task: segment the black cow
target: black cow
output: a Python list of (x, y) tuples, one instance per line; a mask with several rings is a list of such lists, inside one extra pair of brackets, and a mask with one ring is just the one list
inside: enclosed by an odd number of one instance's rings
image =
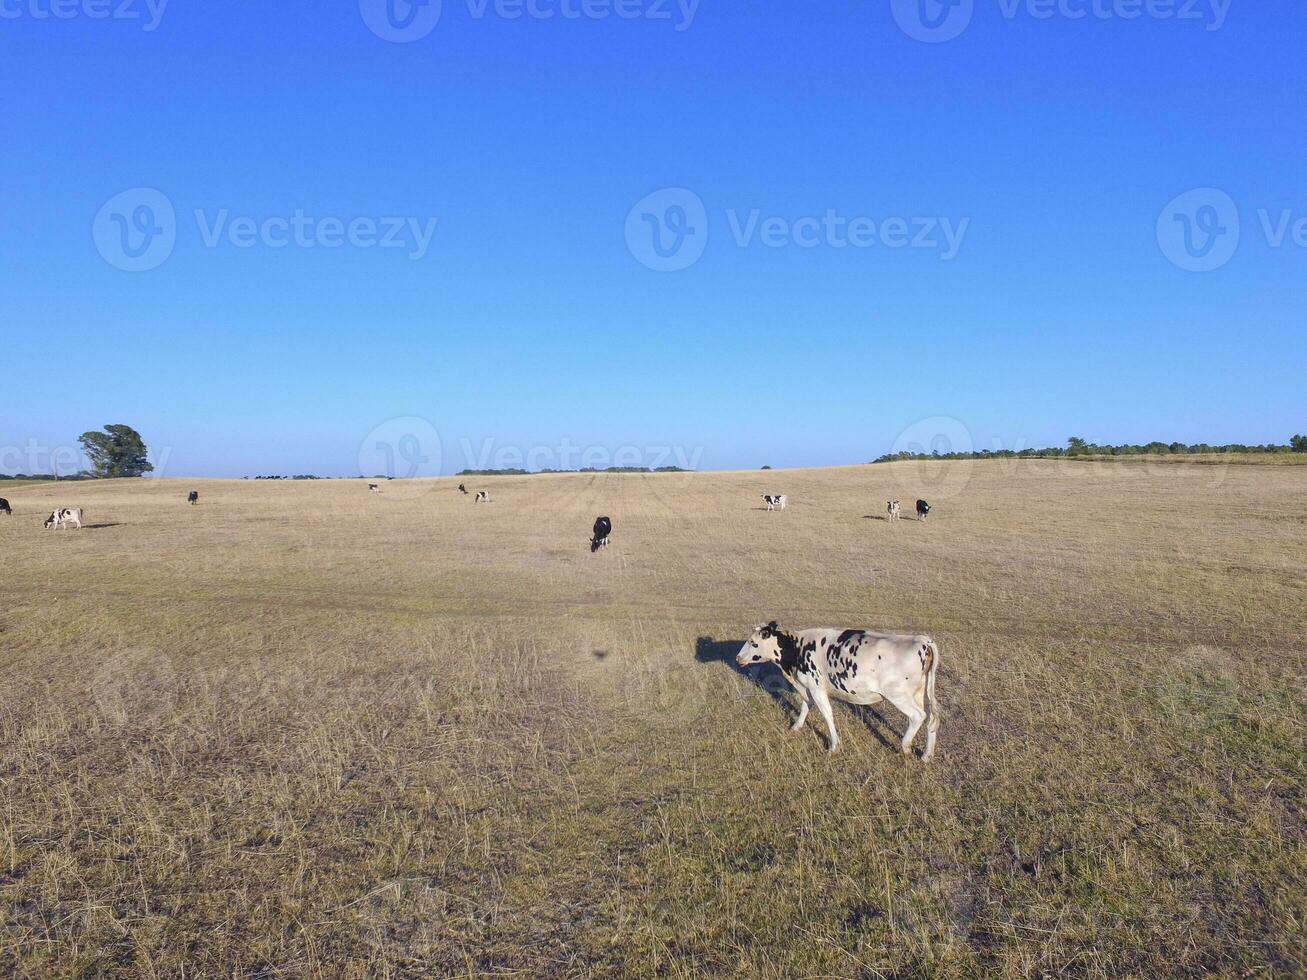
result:
[(924, 520), (928, 514), (931, 508), (930, 504), (924, 500), (918, 499), (916, 502), (916, 512), (918, 520)]
[(462, 494), (466, 495), (468, 492), (464, 484), (460, 483), (458, 486), (458, 491)]
[(187, 500), (189, 504), (194, 505), (198, 503), (199, 495), (197, 491), (193, 490), (188, 493)]
[(601, 516), (596, 519), (593, 528), (593, 536), (591, 542), (591, 552), (593, 553), (601, 547), (607, 547), (609, 544), (609, 538), (612, 528), (612, 524), (610, 518), (606, 516)]
[(0, 512), (2, 512), (8, 516), (12, 516), (12, 509), (6, 498), (0, 498)]

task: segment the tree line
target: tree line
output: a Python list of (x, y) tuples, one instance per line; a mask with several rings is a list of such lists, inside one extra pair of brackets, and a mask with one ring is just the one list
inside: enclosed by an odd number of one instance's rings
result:
[(908, 452), (889, 453), (875, 459), (873, 463), (926, 459), (959, 460), (964, 459), (1013, 458), (1064, 458), (1110, 456), (1307, 453), (1307, 435), (1293, 435), (1287, 444), (1267, 444), (1249, 445), (1237, 443), (1220, 445), (1156, 441), (1145, 444), (1096, 444), (1075, 436), (1069, 438), (1066, 447), (1035, 448), (1019, 450), (987, 450), (942, 453)]

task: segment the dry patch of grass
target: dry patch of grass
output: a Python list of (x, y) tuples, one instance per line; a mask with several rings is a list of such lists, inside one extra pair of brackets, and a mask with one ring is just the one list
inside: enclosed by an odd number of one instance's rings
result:
[[(361, 483), (121, 482), (11, 487), (16, 517), (0, 521), (0, 923), (0, 971), (9, 974), (306, 976), (437, 975), (1089, 975), (1298, 974), (1307, 969), (1303, 679), (1307, 650), (1307, 472), (1291, 467), (1132, 467), (997, 461), (761, 473), (494, 479), (494, 503), (476, 507), (447, 481), (389, 485), (369, 496)], [(738, 672), (729, 658), (752, 622), (776, 616), (786, 622), (931, 630), (943, 645), (941, 757), (929, 768), (892, 750), (903, 721), (892, 708), (836, 709), (845, 750), (826, 757), (819, 724), (790, 735), (791, 699), (774, 675)], [(41, 532), (40, 520), (56, 503), (87, 508), (88, 531)], [(880, 520), (886, 497), (934, 501), (929, 522)], [(613, 547), (592, 557), (585, 544), (596, 513), (614, 517)], [(760, 511), (762, 491), (790, 494), (786, 513)]]

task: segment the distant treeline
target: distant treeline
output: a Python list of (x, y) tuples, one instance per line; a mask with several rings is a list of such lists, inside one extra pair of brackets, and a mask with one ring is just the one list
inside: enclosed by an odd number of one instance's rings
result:
[(0, 480), (19, 481), (40, 481), (59, 482), (97, 479), (96, 475), (84, 470), (74, 474), (57, 476), (50, 474), (37, 474), (29, 475), (20, 473), (13, 475), (0, 474)]
[(1294, 435), (1287, 445), (1271, 444), (1252, 445), (1238, 444), (1213, 445), (1205, 443), (1189, 444), (1178, 442), (1165, 443), (1158, 441), (1142, 444), (1101, 445), (1088, 442), (1078, 437), (1071, 437), (1066, 447), (1016, 450), (984, 450), (967, 452), (929, 453), (900, 452), (883, 455), (872, 463), (925, 459), (959, 460), (964, 459), (1012, 458), (1065, 458), (1107, 456), (1235, 454), (1307, 453), (1307, 436)]
[(553, 469), (544, 469), (533, 471), (517, 468), (491, 469), (466, 469), (459, 472), (456, 476), (511, 476), (580, 473), (648, 473), (652, 472), (663, 473), (672, 472), (677, 473), (694, 471), (676, 466), (663, 466), (655, 468), (614, 466), (601, 469), (591, 467), (587, 468), (565, 470)]

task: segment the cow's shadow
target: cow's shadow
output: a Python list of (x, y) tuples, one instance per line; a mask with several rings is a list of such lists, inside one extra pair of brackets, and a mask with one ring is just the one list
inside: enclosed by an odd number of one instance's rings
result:
[[(695, 658), (698, 663), (719, 663), (741, 676), (766, 693), (785, 711), (789, 724), (797, 718), (800, 701), (799, 695), (775, 665), (756, 667), (740, 667), (735, 659), (745, 640), (720, 641), (708, 636), (701, 636), (696, 640)], [(842, 707), (851, 711), (860, 718), (875, 738), (886, 748), (898, 750), (900, 737), (881, 713), (871, 706), (853, 705), (832, 699), (837, 729), (841, 723)], [(825, 726), (815, 708), (808, 715), (807, 726), (814, 727), (825, 737)]]
[(121, 526), (120, 522), (108, 522), (104, 523), (84, 524), (82, 529), (89, 530), (96, 530), (107, 529)]

